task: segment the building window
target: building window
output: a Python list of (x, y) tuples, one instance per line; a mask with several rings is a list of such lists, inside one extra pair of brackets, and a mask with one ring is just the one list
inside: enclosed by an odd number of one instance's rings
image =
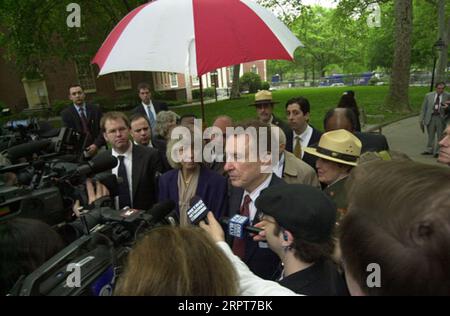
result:
[(198, 86), (199, 84), (199, 78), (198, 76), (194, 76), (193, 78), (192, 76), (192, 85), (194, 86)]
[(176, 73), (171, 73), (170, 76), (170, 84), (171, 88), (179, 87), (178, 86), (178, 74)]
[(117, 73), (114, 73), (113, 76), (114, 86), (115, 90), (127, 90), (132, 88), (131, 81), (131, 77), (130, 72), (121, 72)]
[(77, 59), (75, 64), (76, 66), (76, 71), (78, 78), (79, 83), (85, 92), (88, 93), (96, 92), (96, 83), (93, 69), (91, 64), (90, 63), (89, 58), (83, 58), (83, 57)]
[(251, 68), (251, 72), (256, 73), (254, 74), (258, 74), (258, 69), (256, 65), (254, 63), (253, 66)]

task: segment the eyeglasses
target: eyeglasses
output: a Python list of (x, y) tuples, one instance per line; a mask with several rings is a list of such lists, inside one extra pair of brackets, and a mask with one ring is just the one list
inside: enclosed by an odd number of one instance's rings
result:
[(113, 129), (106, 131), (107, 134), (112, 135), (117, 134), (118, 131), (121, 134), (125, 132), (125, 131), (129, 129), (125, 127), (120, 127), (116, 129)]

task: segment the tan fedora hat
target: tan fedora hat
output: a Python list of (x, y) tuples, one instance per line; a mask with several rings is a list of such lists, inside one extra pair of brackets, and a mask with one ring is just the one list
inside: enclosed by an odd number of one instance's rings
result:
[(279, 103), (272, 100), (272, 94), (270, 91), (266, 90), (261, 90), (255, 94), (255, 103), (248, 105), (251, 106), (255, 106), (261, 104), (274, 104)]
[(343, 164), (356, 166), (361, 153), (361, 149), (362, 145), (360, 140), (350, 132), (343, 129), (335, 130), (323, 134), (320, 139), (318, 146), (316, 148), (308, 147), (305, 148), (305, 152), (321, 158)]

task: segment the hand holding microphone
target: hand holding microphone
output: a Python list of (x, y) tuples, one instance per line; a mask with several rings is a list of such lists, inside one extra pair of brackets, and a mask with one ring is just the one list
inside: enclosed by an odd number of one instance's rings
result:
[(220, 224), (215, 218), (212, 212), (208, 212), (207, 215), (208, 224), (206, 224), (204, 220), (203, 220), (199, 222), (199, 226), (206, 231), (215, 242), (224, 241), (225, 241), (225, 235), (223, 230)]

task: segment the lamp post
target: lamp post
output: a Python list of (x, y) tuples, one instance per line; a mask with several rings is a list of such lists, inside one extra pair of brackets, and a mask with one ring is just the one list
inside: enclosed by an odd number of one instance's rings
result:
[(440, 52), (445, 46), (445, 44), (441, 38), (439, 38), (433, 45), (432, 49), (433, 55), (433, 63), (432, 76), (431, 81), (430, 92), (432, 92), (434, 87), (434, 80), (436, 64), (437, 60), (436, 51)]

